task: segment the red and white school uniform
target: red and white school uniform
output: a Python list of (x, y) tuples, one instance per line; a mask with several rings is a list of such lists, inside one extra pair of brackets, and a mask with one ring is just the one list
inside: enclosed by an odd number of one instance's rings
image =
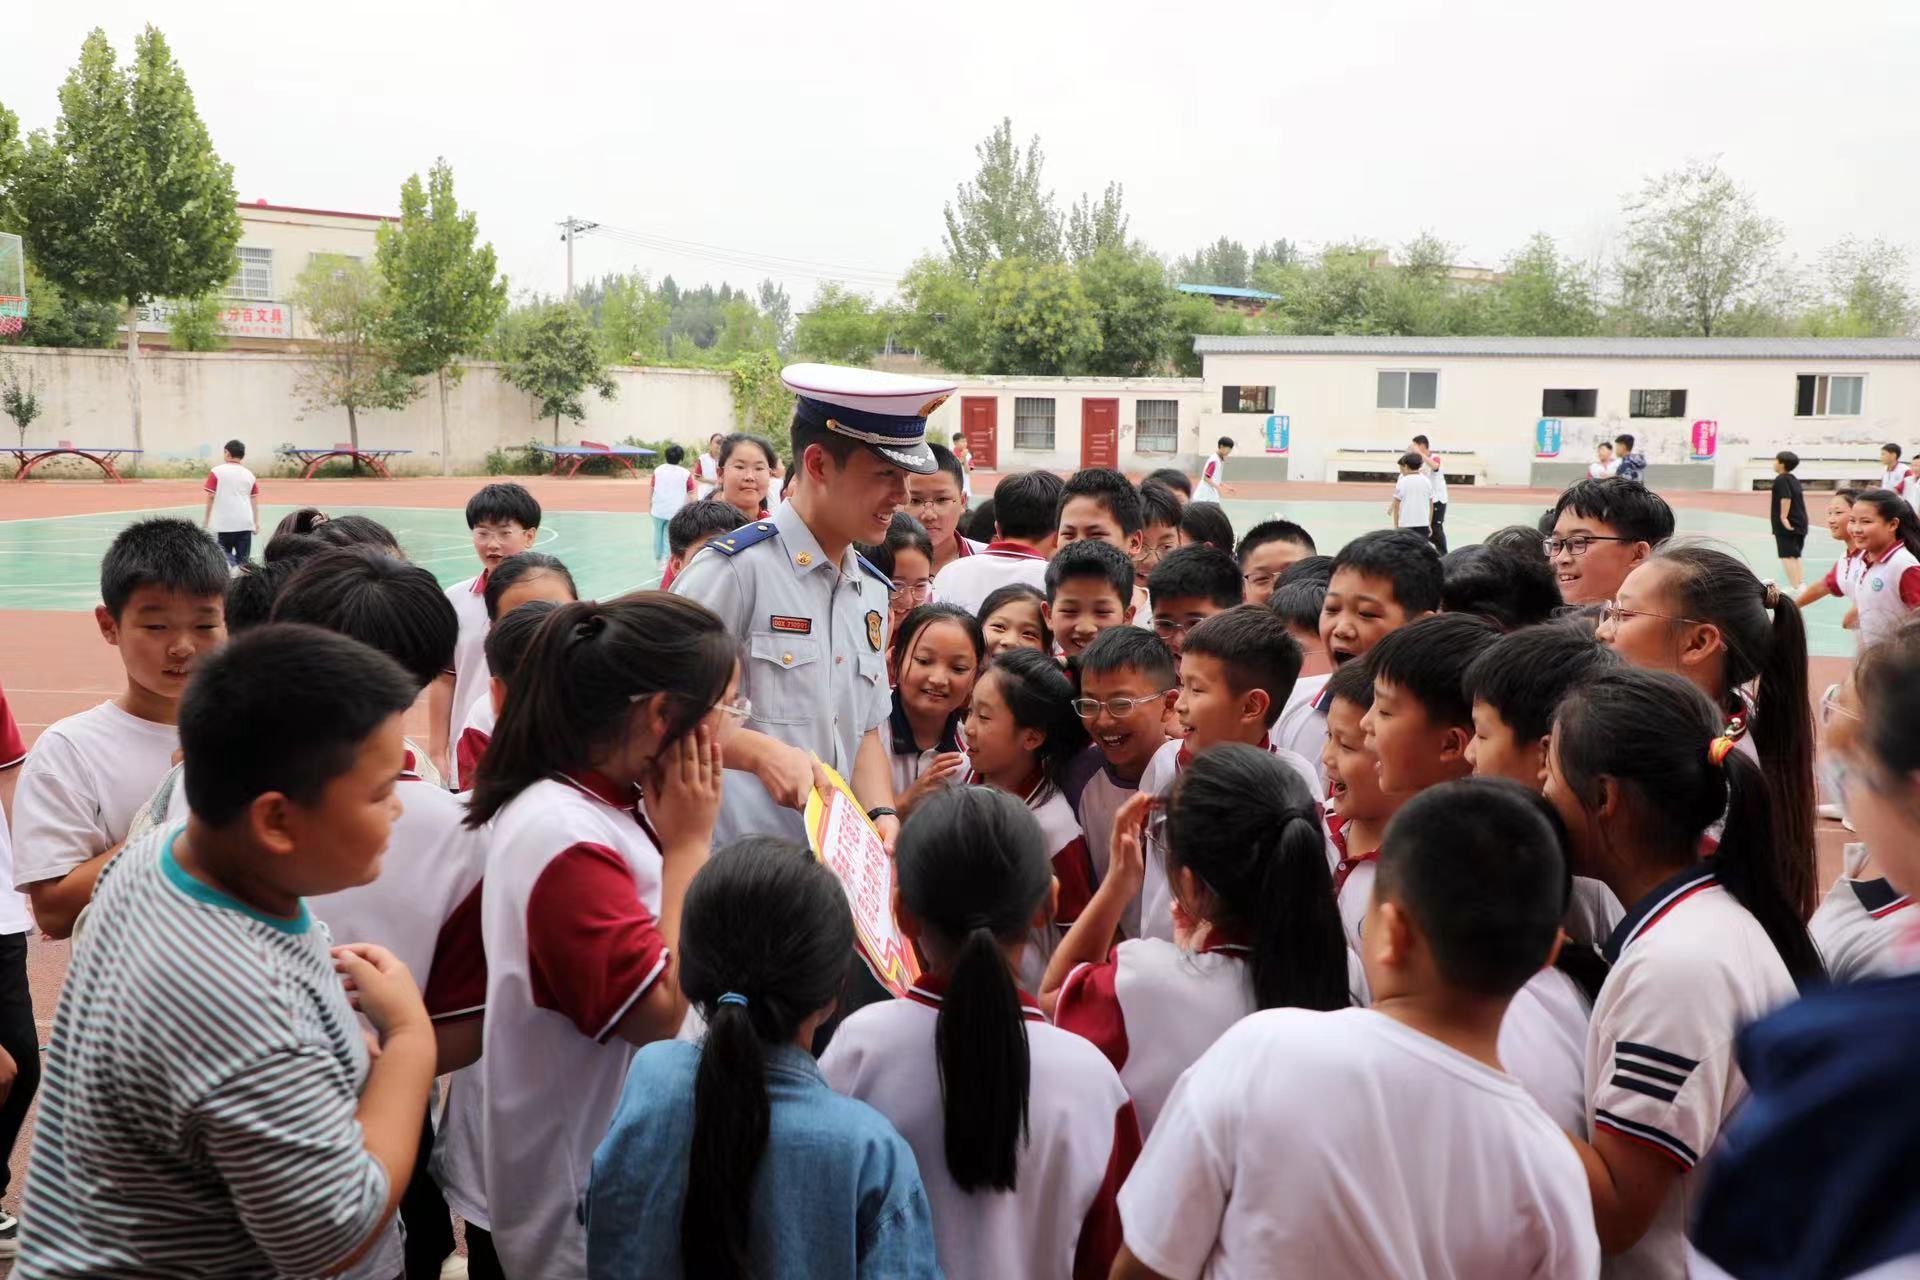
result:
[(1224, 473), (1224, 461), (1217, 453), (1208, 457), (1202, 469), (1198, 483), (1192, 495), (1192, 501), (1216, 503), (1220, 501), (1220, 488), (1223, 483)]
[(1328, 708), (1332, 699), (1326, 690), (1330, 675), (1301, 677), (1296, 684), (1271, 732), (1272, 739), (1277, 745), (1293, 752), (1311, 763), (1324, 788), (1325, 777), (1322, 759), (1328, 735)]
[(482, 921), (489, 969), (483, 1055), (485, 1200), (492, 1213), (493, 1240), (506, 1275), (565, 1279), (586, 1276), (585, 1231), (575, 1211), (587, 1186), (592, 1156), (615, 1112), (633, 1048), (616, 1033), (623, 1016), (668, 972), (668, 952), (655, 924), (660, 910), (662, 862), (659, 846), (634, 792), (591, 774), (538, 781), (506, 805), (491, 823)]
[(1047, 558), (1030, 546), (1013, 541), (997, 540), (976, 553), (951, 561), (935, 575), (933, 586), (934, 597), (943, 603), (956, 604), (976, 614), (987, 597), (1001, 587), (1018, 583), (1030, 585), (1044, 593)]
[[(484, 596), (489, 574), (484, 573), (446, 588), (445, 594), (454, 608), (459, 624), (454, 656), (455, 685), (448, 728), (449, 742), (457, 738), (476, 699), (486, 701), (491, 678), (483, 649), (490, 626)], [(462, 772), (450, 760), (453, 776), (447, 780), (449, 786), (460, 789)]]
[(1884, 472), (1879, 487), (1889, 490), (1904, 498), (1908, 498), (1914, 481), (1914, 475), (1906, 464), (1898, 464)]
[(1835, 880), (1809, 922), (1809, 931), (1834, 982), (1841, 983), (1907, 972), (1920, 957), (1920, 910), (1914, 910), (1915, 899), (1893, 887), (1885, 878), (1861, 879), (1858, 875), (1866, 860), (1867, 846), (1852, 842), (1843, 848), (1843, 874)]
[(948, 1280), (1009, 1280), (1013, 1278), (1106, 1277), (1121, 1239), (1115, 1198), (1139, 1151), (1140, 1136), (1133, 1106), (1117, 1074), (1093, 1043), (1047, 1023), (1038, 1006), (1022, 993), (1030, 1060), (1027, 1141), (1020, 1151), (1015, 1192), (965, 1192), (954, 1182), (945, 1159), (945, 1122), (934, 1036), (945, 981), (928, 975), (902, 999), (869, 1005), (852, 1014), (839, 1028), (819, 1065), (828, 1083), (838, 1092), (865, 1102), (886, 1116), (913, 1149), (931, 1206), (940, 1265)]
[(1908, 613), (1920, 605), (1920, 561), (1899, 542), (1868, 564), (1862, 573), (1853, 597), (1857, 612), (1862, 650), (1890, 638)]
[[(938, 754), (964, 752), (958, 729), (965, 713), (959, 711), (952, 712), (943, 728), (938, 741), (922, 749), (916, 741), (910, 721), (896, 689), (892, 697), (892, 709), (888, 718), (879, 728), (890, 764), (894, 797), (901, 797), (924, 773)], [(953, 785), (964, 785), (968, 777), (967, 771), (957, 769), (950, 775)]]
[(455, 739), (453, 766), (458, 790), (470, 790), (477, 773), (480, 761), (486, 750), (497, 723), (497, 715), (489, 689), (489, 695), (474, 700)]
[[(1172, 893), (1166, 872), (1165, 853), (1156, 840), (1148, 839), (1144, 845), (1145, 879), (1140, 900), (1140, 936), (1173, 940)], [(1141, 777), (1140, 792), (1162, 797), (1169, 792), (1178, 774), (1194, 757), (1185, 741), (1169, 740), (1155, 755)], [(1264, 737), (1258, 746), (1270, 751), (1306, 783), (1316, 806), (1324, 806), (1324, 788), (1317, 771), (1306, 759)], [(1337, 859), (1329, 841), (1328, 852), (1330, 864)]]
[(27, 750), (17, 723), (7, 703), (4, 689), (0, 689), (0, 769), (10, 768), (21, 763), (27, 755)]
[(1864, 552), (1856, 549), (1848, 551), (1830, 570), (1825, 579), (1826, 587), (1833, 596), (1849, 599), (1853, 598), (1867, 567), (1867, 558)]
[(1683, 1280), (1688, 1271), (1684, 1230), (1700, 1164), (1748, 1090), (1734, 1050), (1738, 1030), (1797, 996), (1795, 983), (1764, 929), (1702, 863), (1677, 873), (1629, 908), (1604, 949), (1612, 968), (1596, 999), (1586, 1047), (1586, 1092), (1590, 1130), (1611, 1132), (1670, 1159), (1680, 1173), (1643, 1238), (1629, 1250), (1607, 1257), (1603, 1275), (1622, 1280)]
[[(1060, 790), (1042, 778), (1023, 800), (1040, 826), (1059, 888), (1053, 923), (1030, 931), (1030, 942), (1019, 969), (1018, 979), (1027, 989), (1037, 989), (1054, 949), (1087, 905), (1096, 886), (1092, 862), (1082, 830), (1070, 802)], [(981, 781), (976, 775), (971, 781), (977, 785)]]
[(1329, 802), (1325, 818), (1329, 842), (1336, 856), (1333, 868), (1333, 887), (1349, 946), (1357, 950), (1360, 944), (1361, 926), (1368, 908), (1379, 855), (1378, 849), (1360, 850), (1351, 848), (1348, 841), (1345, 820), (1333, 811)]

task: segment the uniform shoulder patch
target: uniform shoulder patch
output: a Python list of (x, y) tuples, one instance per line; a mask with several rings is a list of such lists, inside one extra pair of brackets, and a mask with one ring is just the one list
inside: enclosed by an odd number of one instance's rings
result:
[(863, 555), (856, 552), (856, 560), (863, 571), (883, 584), (891, 591), (892, 585), (891, 578)]
[(713, 537), (706, 545), (729, 557), (772, 538), (777, 534), (777, 527), (769, 521), (756, 521), (745, 525), (734, 531)]

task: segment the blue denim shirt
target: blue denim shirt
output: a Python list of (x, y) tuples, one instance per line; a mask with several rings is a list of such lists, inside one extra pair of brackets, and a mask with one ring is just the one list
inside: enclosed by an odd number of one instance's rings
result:
[[(827, 1086), (813, 1058), (795, 1046), (768, 1050), (769, 1141), (753, 1182), (750, 1251), (757, 1280), (811, 1277), (865, 1277), (912, 1280), (940, 1278), (929, 1205), (912, 1151), (885, 1117), (864, 1103), (835, 1093)], [(665, 1040), (644, 1046), (633, 1059), (616, 1114), (594, 1157), (587, 1200), (588, 1268), (597, 1280), (682, 1276), (681, 1216), (686, 1190), (699, 1045)]]

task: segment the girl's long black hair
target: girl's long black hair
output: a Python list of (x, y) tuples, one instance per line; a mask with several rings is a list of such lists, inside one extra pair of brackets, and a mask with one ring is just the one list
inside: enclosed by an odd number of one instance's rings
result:
[(1015, 723), (1022, 728), (1042, 730), (1046, 737), (1036, 753), (1047, 786), (1061, 788), (1074, 758), (1089, 742), (1086, 727), (1071, 705), (1076, 692), (1073, 680), (1052, 656), (1025, 647), (1003, 651), (989, 663), (987, 670), (1000, 676), (998, 688)]
[(1811, 916), (1818, 896), (1815, 850), (1814, 730), (1808, 688), (1808, 654), (1803, 620), (1791, 596), (1760, 581), (1740, 559), (1726, 552), (1698, 544), (1666, 547), (1655, 556), (1667, 573), (1679, 615), (1716, 626), (1726, 646), (1725, 678), (1729, 691), (1757, 681), (1753, 720), (1749, 728), (1771, 796), (1774, 821), (1778, 829), (1779, 879), (1803, 921)]
[(697, 601), (656, 591), (641, 591), (606, 602), (576, 601), (560, 605), (540, 628), (509, 685), (505, 704), (474, 783), (465, 824), (478, 829), (531, 784), (558, 773), (583, 770), (625, 732), (635, 699), (668, 694), (671, 716), (662, 749), (689, 733), (724, 694), (735, 669), (736, 647), (720, 619)]
[(895, 854), (902, 905), (954, 955), (936, 1025), (935, 1044), (943, 1106), (945, 1159), (950, 1175), (964, 1191), (1013, 1191), (1016, 1187), (1019, 1151), (1027, 1132), (1030, 1062), (1024, 1011), (1002, 946), (1023, 940), (1050, 893), (1053, 872), (1045, 841), (1035, 818), (1017, 798), (989, 787), (946, 789), (922, 803), (901, 829)]
[(1858, 493), (1854, 505), (1870, 505), (1881, 518), (1896, 523), (1898, 539), (1910, 554), (1920, 557), (1920, 521), (1913, 507), (1897, 494), (1887, 489), (1875, 488)]
[(985, 643), (979, 619), (963, 607), (955, 604), (935, 602), (916, 606), (906, 614), (892, 637), (890, 654), (893, 670), (898, 673), (911, 651), (912, 644), (927, 627), (938, 622), (950, 622), (960, 627), (972, 646), (976, 661), (984, 655)]
[(1251, 949), (1249, 965), (1258, 1008), (1288, 1007), (1327, 1010), (1349, 1006), (1347, 946), (1327, 864), (1322, 810), (1299, 777), (1268, 750), (1232, 743), (1200, 754), (1179, 776), (1167, 799), (1167, 869), (1169, 877), (1186, 867), (1213, 893), (1219, 912), (1209, 923), (1244, 938)]
[(1656, 847), (1643, 853), (1663, 859), (1676, 871), (1695, 855), (1705, 831), (1724, 813), (1727, 821), (1712, 863), (1719, 881), (1761, 924), (1797, 982), (1804, 988), (1825, 978), (1823, 964), (1808, 934), (1785, 869), (1791, 860), (1780, 851), (1786, 833), (1775, 823), (1767, 780), (1761, 769), (1739, 751), (1727, 751), (1719, 764), (1713, 760), (1713, 742), (1724, 734), (1723, 713), (1692, 683), (1672, 673), (1624, 669), (1598, 672), (1563, 701), (1556, 717), (1555, 746), (1560, 771), (1583, 806), (1597, 804), (1601, 779), (1612, 778), (1627, 791)]
[(771, 1118), (766, 1076), (768, 1048), (791, 1044), (807, 1019), (840, 996), (852, 954), (854, 932), (845, 894), (835, 876), (798, 843), (772, 835), (742, 838), (714, 854), (690, 883), (685, 900), (678, 961), (679, 982), (707, 1026), (696, 1077), (687, 1185), (681, 1218), (682, 1265), (687, 1275), (745, 1280), (749, 1274), (753, 1178), (767, 1146)]

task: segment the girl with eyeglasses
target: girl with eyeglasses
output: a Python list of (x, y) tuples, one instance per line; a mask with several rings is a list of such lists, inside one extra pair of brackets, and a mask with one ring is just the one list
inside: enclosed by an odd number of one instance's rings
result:
[(720, 801), (723, 744), (749, 708), (736, 701), (740, 674), (736, 645), (717, 616), (697, 602), (659, 592), (639, 592), (610, 601), (562, 603), (539, 630), (514, 677), (474, 785), (466, 824), (490, 830), (481, 924), (488, 969), (482, 1060), (484, 1184), (495, 1250), (504, 1273), (569, 1279), (586, 1276), (586, 1235), (576, 1215), (594, 1148), (608, 1129), (634, 1047), (675, 1036), (688, 1011), (674, 967), (687, 885), (707, 860)]
[[(1147, 1135), (1178, 1078), (1232, 1025), (1260, 1008), (1293, 1007), (1326, 1010), (1349, 1007), (1360, 981), (1334, 900), (1321, 825), (1321, 810), (1303, 781), (1269, 752), (1235, 743), (1202, 754), (1180, 775), (1160, 806), (1152, 796), (1134, 796), (1115, 820), (1109, 873), (1048, 964), (1039, 999), (1059, 1027), (1081, 1034), (1098, 1046), (1120, 1073)], [(1123, 913), (1144, 883), (1143, 832), (1150, 824), (1167, 855), (1166, 870), (1182, 928), (1173, 941), (1147, 937), (1113, 944)]]
[(1598, 637), (1633, 667), (1674, 672), (1688, 679), (1722, 710), (1725, 732), (1741, 753), (1760, 766), (1772, 794), (1782, 862), (1779, 872), (1804, 921), (1815, 904), (1813, 734), (1807, 678), (1808, 658), (1804, 626), (1797, 607), (1779, 588), (1756, 577), (1737, 557), (1709, 546), (1668, 546), (1631, 572), (1604, 611)]
[(978, 622), (960, 606), (932, 604), (914, 607), (895, 628), (887, 666), (893, 683), (892, 712), (881, 730), (892, 765), (894, 804), (903, 820), (940, 788), (965, 784), (967, 760), (959, 732), (984, 658), (984, 642)]

